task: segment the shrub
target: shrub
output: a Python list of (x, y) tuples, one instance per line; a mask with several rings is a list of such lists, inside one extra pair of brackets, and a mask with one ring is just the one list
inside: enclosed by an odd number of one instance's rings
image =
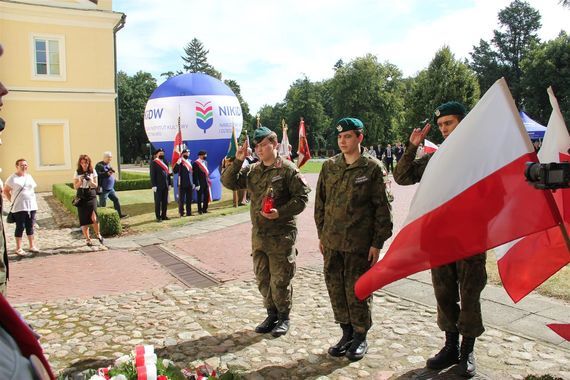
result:
[(121, 171), (120, 175), (121, 181), (135, 180), (138, 179), (149, 179), (149, 172), (145, 173), (141, 172), (137, 172)]
[(142, 179), (137, 179), (117, 181), (115, 184), (115, 190), (118, 191), (139, 190), (140, 189), (148, 189), (152, 188), (150, 178), (146, 177), (148, 178)]
[[(105, 236), (116, 235), (122, 233), (122, 227), (118, 213), (113, 209), (101, 207), (97, 209), (97, 212), (99, 219), (101, 234)], [(76, 191), (71, 184), (54, 184), (52, 187), (52, 193), (64, 206), (67, 209), (72, 213), (77, 216), (77, 207), (73, 206), (71, 202), (76, 194)]]

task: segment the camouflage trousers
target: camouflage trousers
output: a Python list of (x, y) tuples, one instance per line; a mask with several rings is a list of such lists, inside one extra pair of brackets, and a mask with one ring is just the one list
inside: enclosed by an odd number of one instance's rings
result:
[(440, 329), (447, 332), (458, 332), (465, 337), (479, 337), (484, 331), (481, 310), (480, 295), (487, 282), (486, 264), (486, 252), (450, 264), (431, 269), (432, 281), (437, 302), (437, 322)]
[(296, 264), (295, 262), (297, 251), (294, 247), (296, 236), (296, 232), (291, 232), (284, 235), (274, 236), (252, 236), (252, 249), (253, 267), (259, 290), (263, 298), (265, 308), (275, 310), (279, 313), (286, 314), (290, 312), (292, 305), (292, 299), (293, 291), (292, 280), (296, 271)]
[(372, 295), (362, 302), (357, 298), (354, 292), (354, 285), (358, 278), (370, 268), (370, 263), (368, 260), (368, 252), (345, 252), (337, 251), (325, 248), (323, 253), (324, 257), (324, 271), (325, 281), (329, 295), (336, 323), (351, 324), (356, 332), (364, 333), (369, 330), (372, 325), (371, 310), (372, 312)]

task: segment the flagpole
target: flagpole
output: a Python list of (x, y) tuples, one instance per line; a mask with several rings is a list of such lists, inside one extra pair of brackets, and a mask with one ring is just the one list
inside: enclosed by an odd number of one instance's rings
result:
[(568, 250), (570, 253), (570, 238), (566, 229), (564, 220), (556, 203), (552, 194), (554, 191), (550, 191), (546, 190), (547, 194), (546, 199), (554, 218), (558, 223), (558, 227), (560, 228), (566, 244)]
[(260, 127), (260, 116), (258, 113), (256, 116), (256, 129)]

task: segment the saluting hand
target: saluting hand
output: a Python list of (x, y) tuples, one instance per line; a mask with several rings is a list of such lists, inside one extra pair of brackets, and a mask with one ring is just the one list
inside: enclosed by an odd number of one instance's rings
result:
[(241, 161), (245, 160), (249, 146), (247, 139), (241, 147), (240, 146), (236, 153), (236, 159), (241, 160)]
[(431, 127), (431, 126), (428, 122), (422, 129), (418, 128), (417, 128), (413, 130), (409, 140), (411, 144), (417, 147), (425, 138)]

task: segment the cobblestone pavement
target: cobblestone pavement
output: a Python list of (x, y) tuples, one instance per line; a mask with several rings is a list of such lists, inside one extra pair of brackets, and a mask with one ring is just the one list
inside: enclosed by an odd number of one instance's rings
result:
[[(75, 253), (107, 250), (106, 247), (98, 243), (97, 239), (93, 239), (94, 246), (88, 247), (86, 244), (80, 229), (78, 219), (71, 214), (55, 199), (51, 193), (46, 192), (44, 193), (37, 193), (38, 210), (36, 216), (36, 224), (34, 232), (37, 245), (40, 249), (40, 253), (32, 256), (43, 256), (64, 253)], [(10, 261), (23, 259), (14, 253), (15, 249), (15, 243), (14, 234), (15, 224), (4, 223), (5, 230)], [(23, 249), (27, 251), (29, 247), (25, 231), (22, 244)], [(10, 208), (10, 203), (5, 199), (4, 209), (7, 213)]]
[[(169, 357), (182, 366), (196, 365), (200, 360), (241, 371), (246, 379), (382, 379), (395, 378), (402, 379), (455, 378), (451, 369), (448, 373), (438, 374), (424, 369), (425, 360), (440, 348), (441, 334), (435, 323), (434, 310), (383, 292), (378, 292), (374, 300), (374, 325), (369, 334), (370, 351), (362, 361), (351, 363), (343, 358), (330, 358), (325, 350), (338, 339), (340, 330), (334, 322), (322, 274), (315, 270), (301, 269), (295, 279), (294, 307), (291, 315), (293, 328), (286, 336), (279, 338), (253, 333), (254, 326), (265, 317), (255, 283), (251, 281), (240, 281), (204, 289), (189, 289), (176, 285), (170, 285), (152, 290), (64, 301), (19, 305), (18, 309), (43, 337), (41, 341), (54, 369), (61, 371), (72, 364), (79, 368), (94, 359), (107, 359), (128, 353), (137, 343), (155, 344), (160, 357)], [(481, 338), (476, 346), (477, 360), (481, 367), (480, 379), (521, 379), (526, 375), (548, 373), (570, 379), (570, 352), (491, 328)]]

